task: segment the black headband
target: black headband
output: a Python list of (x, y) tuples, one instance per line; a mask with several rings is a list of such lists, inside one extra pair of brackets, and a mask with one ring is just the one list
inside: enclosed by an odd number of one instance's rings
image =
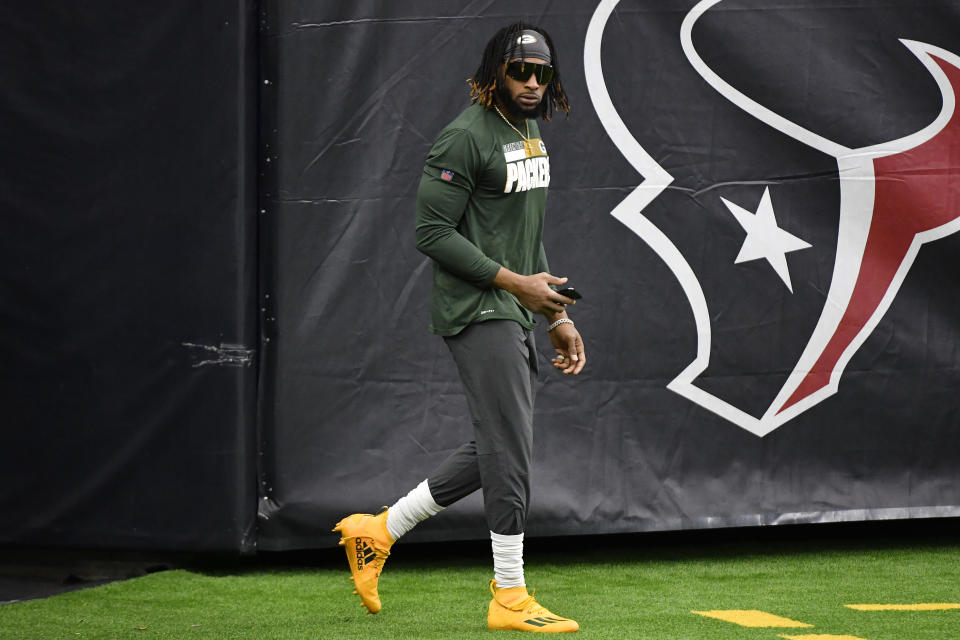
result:
[(550, 49), (544, 37), (536, 31), (527, 29), (522, 31), (515, 41), (509, 45), (503, 59), (507, 60), (521, 58), (536, 58), (545, 60), (548, 65), (552, 61)]

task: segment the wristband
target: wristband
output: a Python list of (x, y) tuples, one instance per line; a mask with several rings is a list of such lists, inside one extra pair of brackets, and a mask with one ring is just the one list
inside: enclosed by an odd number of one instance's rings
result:
[(561, 324), (568, 323), (575, 326), (572, 320), (568, 318), (562, 318), (557, 320), (550, 324), (547, 328), (548, 332), (552, 331)]

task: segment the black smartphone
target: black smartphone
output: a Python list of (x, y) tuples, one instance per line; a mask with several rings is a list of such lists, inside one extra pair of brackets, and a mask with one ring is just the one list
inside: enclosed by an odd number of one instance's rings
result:
[(582, 298), (582, 295), (572, 287), (567, 287), (557, 290), (556, 292), (561, 295), (574, 300), (578, 300)]

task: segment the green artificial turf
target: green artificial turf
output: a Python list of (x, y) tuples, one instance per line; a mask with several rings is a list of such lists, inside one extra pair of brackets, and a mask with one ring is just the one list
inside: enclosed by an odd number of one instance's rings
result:
[[(537, 540), (527, 541), (527, 581), (545, 607), (581, 622), (580, 638), (672, 640), (777, 640), (783, 636), (822, 638), (850, 636), (867, 640), (955, 640), (960, 637), (960, 610), (911, 612), (894, 611), (866, 612), (844, 608), (844, 604), (960, 603), (960, 543), (949, 540), (886, 543), (769, 541), (645, 545), (645, 536), (572, 539), (561, 549), (537, 550)], [(366, 615), (355, 596), (339, 549), (321, 553), (319, 566), (235, 566), (229, 569), (173, 570), (44, 599), (0, 605), (0, 638), (37, 640), (61, 638), (280, 639), (430, 639), (518, 637), (517, 632), (490, 632), (484, 626), (491, 570), (484, 552), (460, 553), (464, 546), (399, 545), (387, 564), (379, 586), (385, 609), (378, 615)], [(812, 625), (808, 628), (751, 628), (692, 614), (692, 610), (758, 610)]]

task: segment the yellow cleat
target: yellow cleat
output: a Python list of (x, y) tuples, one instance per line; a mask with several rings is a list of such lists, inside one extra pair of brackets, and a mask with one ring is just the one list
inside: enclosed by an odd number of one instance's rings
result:
[(493, 596), (488, 609), (488, 629), (495, 629), (550, 633), (574, 632), (580, 629), (576, 621), (555, 615), (537, 602), (533, 595), (528, 594), (525, 587), (499, 589), (493, 579), (490, 583), (490, 589)]
[(390, 536), (386, 527), (387, 509), (377, 515), (365, 514), (353, 514), (340, 521), (333, 530), (342, 534), (339, 545), (344, 547), (355, 587), (354, 593), (360, 596), (362, 604), (370, 614), (375, 614), (382, 608), (378, 590), (379, 577), (394, 541)]

